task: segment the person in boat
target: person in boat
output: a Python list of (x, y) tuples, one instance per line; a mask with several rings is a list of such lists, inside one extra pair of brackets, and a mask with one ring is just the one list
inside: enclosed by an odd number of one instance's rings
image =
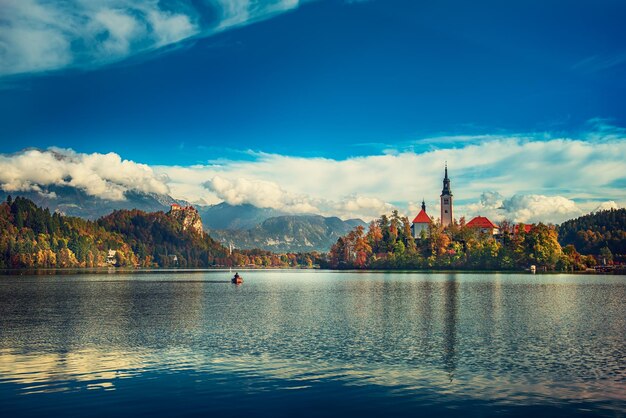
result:
[(238, 273), (239, 272), (236, 272), (233, 278), (234, 280), (238, 280), (240, 277)]

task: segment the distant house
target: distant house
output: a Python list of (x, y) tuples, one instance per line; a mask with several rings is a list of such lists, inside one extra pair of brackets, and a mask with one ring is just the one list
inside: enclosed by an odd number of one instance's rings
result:
[(111, 265), (115, 265), (117, 263), (116, 254), (117, 253), (116, 250), (110, 250), (109, 248), (107, 255), (107, 261), (106, 259), (107, 264)]
[(415, 218), (412, 223), (411, 228), (413, 238), (421, 238), (422, 232), (428, 233), (428, 229), (431, 222), (431, 218), (427, 215), (426, 210), (425, 202), (422, 200), (421, 210)]
[(478, 216), (470, 220), (466, 225), (467, 227), (475, 229), (484, 234), (497, 235), (499, 232), (499, 228), (488, 219), (487, 217)]

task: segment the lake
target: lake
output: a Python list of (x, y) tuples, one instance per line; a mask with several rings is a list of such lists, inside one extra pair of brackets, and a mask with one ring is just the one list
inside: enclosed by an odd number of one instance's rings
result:
[(243, 271), (244, 285), (230, 285), (228, 272), (220, 271), (0, 276), (0, 415), (5, 416), (254, 416), (460, 416), (626, 416), (626, 276), (371, 272), (277, 271)]

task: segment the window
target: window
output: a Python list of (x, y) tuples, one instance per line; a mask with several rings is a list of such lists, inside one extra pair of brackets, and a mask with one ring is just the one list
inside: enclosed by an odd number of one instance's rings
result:
[(448, 213), (447, 209), (446, 211), (445, 209), (444, 213)]
[(444, 204), (448, 204), (449, 203), (449, 199), (445, 198), (447, 199), (444, 199)]

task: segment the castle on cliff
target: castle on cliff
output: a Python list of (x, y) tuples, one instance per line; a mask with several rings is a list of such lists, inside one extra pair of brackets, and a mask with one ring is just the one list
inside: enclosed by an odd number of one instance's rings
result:
[(192, 206), (182, 206), (176, 203), (172, 203), (170, 207), (170, 212), (167, 214), (180, 222), (184, 231), (190, 230), (201, 236), (204, 234), (202, 222), (199, 214), (196, 208)]

